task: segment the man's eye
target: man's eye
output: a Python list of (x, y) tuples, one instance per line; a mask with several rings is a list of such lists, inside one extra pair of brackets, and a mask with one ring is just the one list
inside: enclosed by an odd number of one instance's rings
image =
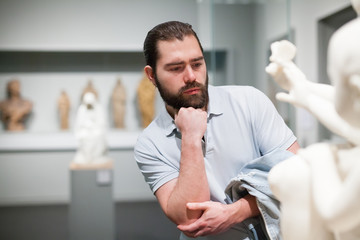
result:
[(201, 62), (193, 64), (193, 68), (198, 68), (202, 66), (202, 63)]
[(174, 67), (170, 68), (170, 71), (176, 72), (181, 70), (181, 67)]

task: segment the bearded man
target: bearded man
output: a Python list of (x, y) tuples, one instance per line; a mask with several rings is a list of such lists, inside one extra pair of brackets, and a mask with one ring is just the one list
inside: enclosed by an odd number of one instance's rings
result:
[(197, 35), (189, 24), (175, 21), (161, 23), (149, 31), (144, 43), (144, 52), (146, 63), (144, 70), (148, 78), (157, 88), (166, 106), (139, 137), (134, 151), (136, 160), (141, 171), (167, 217), (175, 223), (182, 232), (180, 239), (204, 237), (200, 239), (249, 239), (249, 230), (242, 226), (244, 220), (256, 229), (258, 239), (266, 239), (267, 232), (259, 225), (262, 220), (255, 196), (246, 194), (237, 201), (227, 204), (225, 190), (231, 179), (237, 175), (242, 167), (250, 161), (278, 149), (295, 152), (298, 147), (295, 137), (266, 96), (255, 88), (246, 86), (229, 86), (215, 87), (208, 84), (208, 75), (202, 47)]

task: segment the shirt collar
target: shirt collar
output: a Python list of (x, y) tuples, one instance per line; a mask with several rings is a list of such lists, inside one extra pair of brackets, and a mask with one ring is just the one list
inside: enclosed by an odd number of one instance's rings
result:
[[(218, 94), (216, 91), (214, 86), (210, 85), (208, 87), (209, 97), (208, 114), (207, 112), (208, 118), (208, 123), (212, 117), (219, 116), (223, 114), (221, 103), (222, 102), (218, 96)], [(162, 118), (162, 123), (165, 130), (166, 136), (170, 136), (179, 132), (174, 122), (174, 120), (166, 110), (165, 106), (161, 112)]]

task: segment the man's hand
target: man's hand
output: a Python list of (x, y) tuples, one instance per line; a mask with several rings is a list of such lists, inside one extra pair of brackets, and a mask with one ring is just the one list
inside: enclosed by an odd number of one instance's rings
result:
[(196, 237), (216, 234), (224, 232), (236, 223), (234, 220), (233, 216), (236, 211), (232, 211), (232, 205), (228, 205), (217, 202), (207, 201), (208, 202), (194, 203), (188, 203), (186, 207), (190, 210), (199, 210), (204, 211), (202, 215), (199, 219), (192, 223), (188, 225), (177, 225), (178, 229), (182, 231), (186, 236), (191, 237)]
[(178, 128), (182, 134), (183, 138), (185, 136), (192, 140), (198, 139), (202, 138), (206, 130), (207, 124), (207, 112), (201, 109), (195, 109), (191, 107), (188, 108), (181, 108), (177, 114), (175, 116), (175, 123)]

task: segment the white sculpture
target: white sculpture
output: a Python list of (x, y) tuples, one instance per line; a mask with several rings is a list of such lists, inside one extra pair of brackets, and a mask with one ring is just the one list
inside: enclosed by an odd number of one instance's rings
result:
[(79, 164), (96, 164), (103, 163), (109, 161), (109, 159), (106, 155), (107, 150), (106, 137), (106, 124), (105, 115), (103, 111), (102, 107), (98, 102), (94, 93), (90, 92), (86, 92), (82, 100), (82, 103), (78, 109), (76, 117), (75, 128), (75, 135), (78, 142), (78, 149), (74, 159), (74, 163)]
[[(284, 41), (273, 43), (271, 49), (273, 54), (270, 58), (271, 64), (265, 69), (288, 93), (278, 93), (277, 98), (308, 110), (322, 123), (332, 131), (345, 139), (348, 143), (342, 144), (317, 143), (299, 151), (297, 155), (280, 163), (271, 170), (269, 176), (269, 183), (275, 195), (281, 201), (281, 229), (284, 240), (300, 240), (315, 239), (319, 240), (340, 239), (360, 239), (360, 88), (360, 17), (342, 26), (331, 38), (328, 53), (328, 74), (334, 86), (310, 82), (297, 66), (291, 61), (295, 54), (296, 48), (291, 43)], [(359, 15), (360, 7), (360, 0), (353, 0), (353, 5)]]

